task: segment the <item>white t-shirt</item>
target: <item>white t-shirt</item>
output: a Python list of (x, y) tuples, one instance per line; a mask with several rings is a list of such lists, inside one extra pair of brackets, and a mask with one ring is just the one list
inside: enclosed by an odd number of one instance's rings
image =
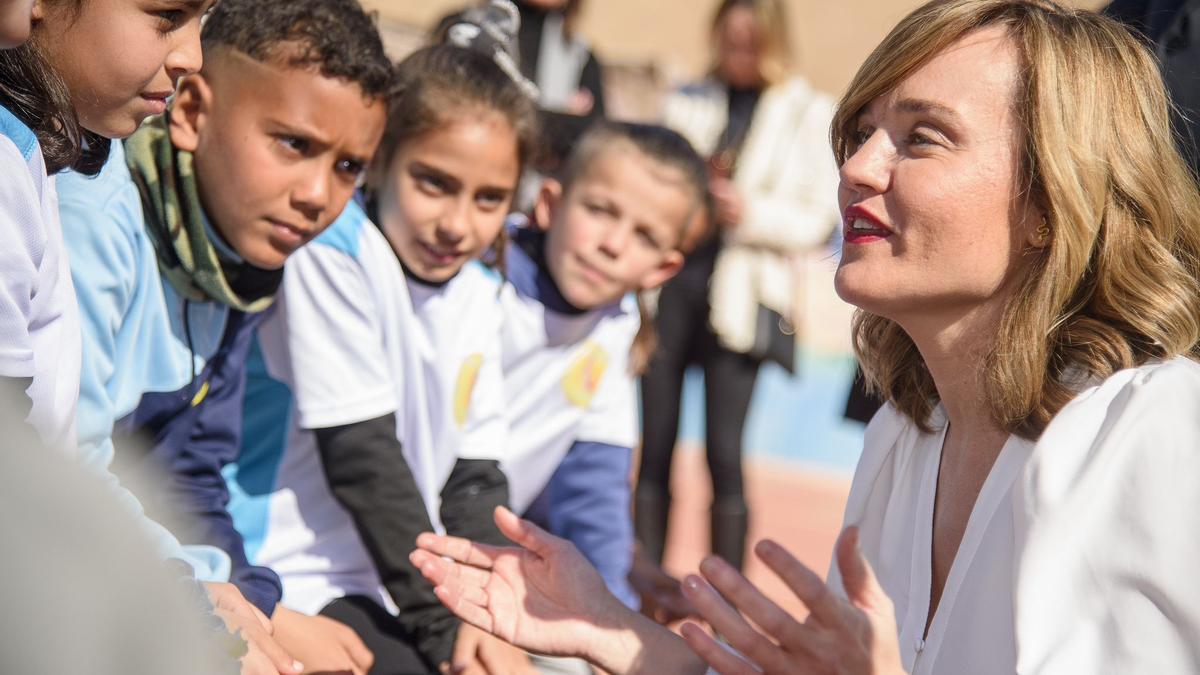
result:
[(79, 393), (81, 346), (79, 311), (62, 237), (54, 180), (47, 175), (43, 156), (34, 133), (5, 108), (0, 107), (0, 377), (33, 379), (27, 393), (33, 403), (28, 420), (47, 444), (64, 449), (75, 449), (75, 410)]
[[(499, 277), (477, 263), (470, 263), (445, 286), (431, 287), (407, 280), (388, 242), (353, 203), (326, 233), (289, 259), (279, 299), (259, 331), (259, 343), (268, 375), (286, 386), (278, 391), (291, 399), (287, 434), (280, 449), (268, 507), (256, 516), (266, 522), (247, 523), (255, 510), (235, 505), (235, 516), (253, 562), (275, 569), (283, 583), (285, 605), (313, 614), (334, 599), (351, 594), (371, 596), (390, 606), (372, 561), (350, 517), (329, 491), (312, 429), (342, 426), (395, 413), (398, 436), (435, 528), (440, 528), (440, 492), (458, 458), (499, 459), (505, 436), (500, 365)], [(248, 398), (247, 418), (256, 415)]]
[(629, 352), (640, 323), (632, 297), (621, 303), (581, 313), (555, 310), (545, 303), (557, 304), (545, 295), (554, 292), (532, 260), (518, 246), (510, 246), (507, 258), (509, 280), (501, 295), (504, 315), (502, 358), (509, 434), (507, 451), (501, 465), (509, 481), (510, 501), (515, 512), (523, 513), (544, 488), (574, 442), (587, 441), (629, 448), (635, 447), (639, 437), (636, 383), (629, 371)]
[[(927, 636), (923, 635), (930, 599), (933, 506), (945, 424), (940, 408), (933, 418), (936, 433), (926, 434), (888, 405), (870, 423), (846, 510), (845, 524), (859, 524), (861, 548), (895, 606), (903, 663), (911, 674), (1194, 673), (1200, 668), (1200, 584), (1195, 577), (1196, 560), (1200, 560), (1200, 490), (1195, 489), (1200, 460), (1200, 364), (1179, 358), (1123, 371), (1083, 391), (1055, 417), (1036, 444), (1011, 436), (990, 471), (973, 509)], [(841, 581), (835, 563), (829, 577), (831, 586), (841, 593)]]

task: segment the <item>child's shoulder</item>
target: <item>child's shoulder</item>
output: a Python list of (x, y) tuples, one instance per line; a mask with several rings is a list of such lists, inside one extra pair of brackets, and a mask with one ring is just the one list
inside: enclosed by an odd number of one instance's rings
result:
[(377, 229), (360, 204), (352, 199), (329, 227), (311, 242), (310, 246), (336, 250), (352, 258), (359, 259), (362, 255), (364, 248), (372, 245), (371, 238), (379, 234)]
[(30, 163), (39, 147), (37, 138), (34, 132), (5, 107), (0, 106), (0, 138), (6, 139), (26, 163)]
[(505, 280), (499, 270), (489, 266), (478, 260), (473, 260), (466, 263), (450, 284), (457, 292), (459, 288), (464, 292), (474, 295), (483, 292), (491, 292), (494, 300)]
[[(88, 176), (69, 170), (59, 174), (56, 179), (61, 218), (65, 231), (76, 227), (103, 231), (93, 232), (89, 236), (117, 235), (118, 233), (137, 234), (143, 230), (144, 222), (141, 199), (126, 162), (123, 147), (120, 142), (114, 142), (111, 147), (109, 157), (99, 173), (94, 176)], [(99, 228), (97, 221), (102, 219), (109, 221)]]

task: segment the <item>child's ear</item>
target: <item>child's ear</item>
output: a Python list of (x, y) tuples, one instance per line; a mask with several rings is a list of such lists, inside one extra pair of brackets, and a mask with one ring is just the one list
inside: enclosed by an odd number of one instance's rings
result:
[(650, 273), (643, 278), (640, 286), (641, 290), (648, 290), (662, 286), (673, 277), (682, 269), (685, 259), (683, 254), (677, 250), (670, 250), (665, 256), (663, 261)]
[(559, 207), (563, 194), (563, 186), (558, 180), (551, 178), (545, 178), (538, 194), (533, 213), (534, 226), (543, 231), (548, 230), (552, 221), (553, 216)]
[(207, 80), (201, 74), (192, 74), (181, 79), (172, 103), (169, 120), (169, 132), (172, 144), (179, 150), (193, 152), (197, 149), (201, 133), (210, 113), (212, 98), (212, 89)]
[(35, 0), (35, 1), (31, 8), (31, 21), (35, 23), (40, 21), (44, 18), (45, 14), (44, 0)]

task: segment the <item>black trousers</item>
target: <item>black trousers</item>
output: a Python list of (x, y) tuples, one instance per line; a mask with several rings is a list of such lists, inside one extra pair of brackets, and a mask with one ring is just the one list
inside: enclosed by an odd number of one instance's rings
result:
[(714, 495), (711, 510), (712, 551), (737, 567), (742, 567), (748, 522), (742, 466), (744, 425), (760, 364), (758, 360), (722, 347), (709, 326), (710, 309), (706, 289), (697, 284), (668, 284), (661, 293), (656, 321), (661, 346), (642, 380), (643, 420), (643, 447), (635, 503), (635, 520), (638, 537), (649, 557), (660, 562), (665, 542), (670, 500), (669, 488), (671, 462), (679, 425), (682, 385), (686, 368), (694, 362), (703, 368), (705, 384), (706, 455)]
[(415, 640), (404, 632), (395, 618), (375, 601), (364, 596), (347, 596), (334, 601), (321, 610), (320, 614), (341, 622), (355, 631), (374, 655), (374, 665), (370, 671), (370, 675), (424, 675), (437, 672), (430, 669), (413, 646)]

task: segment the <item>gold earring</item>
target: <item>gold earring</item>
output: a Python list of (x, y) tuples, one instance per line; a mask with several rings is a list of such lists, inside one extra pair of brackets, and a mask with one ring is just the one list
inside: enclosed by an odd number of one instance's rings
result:
[(1049, 241), (1051, 233), (1049, 224), (1047, 218), (1043, 215), (1040, 225), (1035, 229), (1036, 241), (1036, 245), (1040, 247), (1045, 246)]

